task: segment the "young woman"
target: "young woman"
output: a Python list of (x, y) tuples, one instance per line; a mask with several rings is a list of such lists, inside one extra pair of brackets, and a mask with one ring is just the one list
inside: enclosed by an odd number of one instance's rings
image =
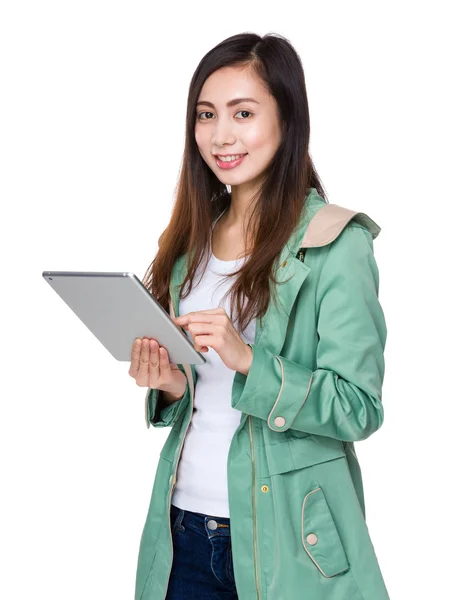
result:
[(372, 245), (381, 228), (365, 213), (328, 203), (309, 153), (309, 112), (302, 64), (291, 44), (282, 36), (245, 33), (226, 39), (205, 55), (194, 73), (189, 90), (184, 159), (171, 221), (159, 240), (159, 250), (143, 282), (208, 360), (204, 365), (174, 365), (169, 362), (167, 350), (148, 338), (134, 342), (130, 374), (140, 386), (146, 386), (146, 426), (172, 427), (160, 456), (138, 556), (135, 600), (300, 600), (388, 600), (388, 595), (365, 521), (363, 485), (353, 442), (369, 438), (383, 423), (382, 391), (386, 324), (378, 298), (379, 276)]

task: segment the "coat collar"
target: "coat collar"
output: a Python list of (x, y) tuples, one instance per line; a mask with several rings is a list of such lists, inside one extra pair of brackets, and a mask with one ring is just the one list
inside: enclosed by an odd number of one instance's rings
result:
[[(279, 283), (277, 287), (278, 308), (271, 299), (268, 308), (262, 320), (257, 317), (254, 343), (267, 349), (274, 354), (279, 354), (284, 344), (291, 311), (300, 289), (310, 273), (312, 268), (297, 258), (299, 249), (323, 246), (329, 244), (338, 236), (349, 221), (354, 220), (360, 225), (368, 229), (374, 238), (379, 234), (380, 228), (368, 215), (333, 204), (329, 204), (320, 196), (315, 188), (310, 188), (305, 199), (304, 208), (298, 225), (281, 252), (276, 278)], [(176, 262), (173, 269), (170, 288), (171, 296), (174, 312), (178, 315), (180, 285), (186, 276), (187, 256), (186, 252)]]

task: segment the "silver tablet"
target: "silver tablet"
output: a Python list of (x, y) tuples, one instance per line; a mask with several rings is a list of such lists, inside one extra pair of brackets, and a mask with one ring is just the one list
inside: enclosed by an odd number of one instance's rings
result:
[(195, 349), (190, 339), (145, 287), (135, 274), (128, 272), (79, 272), (43, 271), (42, 275), (55, 291), (113, 356), (117, 360), (130, 362), (133, 343), (136, 337), (146, 337), (153, 338), (168, 351), (170, 362), (176, 364), (203, 364), (207, 362), (205, 357)]

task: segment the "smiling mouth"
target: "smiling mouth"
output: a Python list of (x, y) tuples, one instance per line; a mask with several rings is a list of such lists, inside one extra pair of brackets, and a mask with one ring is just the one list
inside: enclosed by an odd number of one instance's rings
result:
[(238, 155), (230, 155), (232, 156), (236, 156), (238, 157), (233, 160), (222, 160), (217, 156), (219, 155), (214, 155), (214, 157), (216, 161), (218, 167), (222, 169), (230, 169), (235, 167), (239, 165), (243, 160), (248, 153), (244, 153), (246, 154)]

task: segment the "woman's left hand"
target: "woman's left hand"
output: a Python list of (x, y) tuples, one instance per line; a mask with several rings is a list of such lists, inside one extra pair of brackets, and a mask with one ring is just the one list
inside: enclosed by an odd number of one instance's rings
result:
[(223, 362), (228, 368), (247, 375), (252, 362), (252, 348), (243, 341), (223, 307), (219, 308), (192, 312), (173, 318), (174, 323), (190, 332), (195, 345), (213, 348), (219, 355)]

